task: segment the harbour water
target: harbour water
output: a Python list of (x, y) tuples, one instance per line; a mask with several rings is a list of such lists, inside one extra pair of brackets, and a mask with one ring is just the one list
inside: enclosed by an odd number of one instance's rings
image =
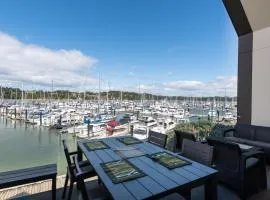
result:
[(0, 171), (12, 170), (52, 163), (57, 163), (58, 171), (58, 175), (66, 174), (66, 162), (61, 140), (67, 138), (69, 146), (71, 150), (76, 150), (76, 137), (74, 137), (70, 134), (60, 134), (55, 130), (51, 130), (47, 128), (38, 126), (34, 126), (18, 121), (14, 121), (1, 117), (0, 118)]

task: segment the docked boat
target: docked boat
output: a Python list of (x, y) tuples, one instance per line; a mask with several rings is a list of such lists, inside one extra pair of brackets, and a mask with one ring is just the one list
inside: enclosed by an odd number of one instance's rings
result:
[(223, 119), (225, 120), (223, 121), (232, 121), (236, 119), (231, 112), (226, 112), (224, 115)]
[(145, 116), (147, 117), (143, 117), (139, 119), (139, 120), (141, 124), (146, 126), (147, 127), (151, 128), (152, 127), (157, 126), (157, 121), (152, 117)]
[(174, 127), (175, 129), (176, 124), (172, 119), (168, 118), (166, 119), (159, 119), (158, 122), (159, 120), (158, 126), (151, 128), (151, 130), (157, 132), (165, 134), (168, 131), (173, 129)]
[(214, 110), (209, 110), (208, 115), (210, 117), (216, 117), (216, 111)]
[[(98, 135), (104, 132), (106, 125), (105, 123), (92, 123), (94, 124), (89, 124), (89, 129), (87, 124), (81, 125), (77, 127), (76, 128), (76, 129), (74, 128), (75, 133), (78, 133), (75, 135), (79, 138), (86, 138), (90, 136), (90, 137), (93, 136)], [(72, 132), (72, 127), (70, 128), (71, 130)]]

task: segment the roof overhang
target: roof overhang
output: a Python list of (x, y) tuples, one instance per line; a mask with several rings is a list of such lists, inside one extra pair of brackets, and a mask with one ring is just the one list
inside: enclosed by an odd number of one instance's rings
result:
[(230, 17), (238, 36), (244, 35), (267, 27), (270, 27), (270, 0), (223, 0), (223, 2), (228, 13)]

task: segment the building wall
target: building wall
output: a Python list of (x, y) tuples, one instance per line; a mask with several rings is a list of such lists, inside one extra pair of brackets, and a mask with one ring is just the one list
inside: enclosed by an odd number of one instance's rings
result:
[(238, 67), (238, 123), (250, 124), (270, 127), (270, 14), (269, 10), (270, 6), (270, 0), (222, 0), (225, 7), (234, 27), (239, 38)]
[(263, 29), (253, 32), (253, 45), (252, 68), (252, 99), (251, 120), (251, 124), (255, 125), (266, 126), (270, 127), (270, 27), (268, 27)]
[(253, 35), (254, 34), (250, 33), (239, 37), (238, 59), (238, 104), (238, 123), (245, 124), (251, 124), (252, 96), (252, 75), (253, 45)]

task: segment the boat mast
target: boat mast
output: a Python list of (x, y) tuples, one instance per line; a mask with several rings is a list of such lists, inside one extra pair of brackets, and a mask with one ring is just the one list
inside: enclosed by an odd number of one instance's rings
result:
[(24, 94), (23, 89), (23, 82), (22, 84), (22, 88), (21, 101), (21, 107), (23, 107)]
[(109, 82), (108, 80), (108, 84), (107, 95), (107, 104), (108, 106), (109, 94)]
[(3, 97), (2, 84), (1, 87), (1, 102), (3, 102)]
[(100, 109), (100, 72), (99, 75), (99, 88), (98, 101), (98, 113)]
[(52, 102), (53, 89), (53, 79), (52, 81), (51, 94), (51, 100)]
[(31, 99), (32, 97), (32, 104), (33, 102), (33, 83), (32, 86), (32, 94)]
[(226, 93), (226, 91), (227, 93), (226, 88), (224, 88), (225, 92), (224, 103), (224, 110), (225, 110), (227, 102)]
[(140, 81), (139, 84), (139, 92), (141, 103), (142, 105), (142, 96), (140, 88)]

